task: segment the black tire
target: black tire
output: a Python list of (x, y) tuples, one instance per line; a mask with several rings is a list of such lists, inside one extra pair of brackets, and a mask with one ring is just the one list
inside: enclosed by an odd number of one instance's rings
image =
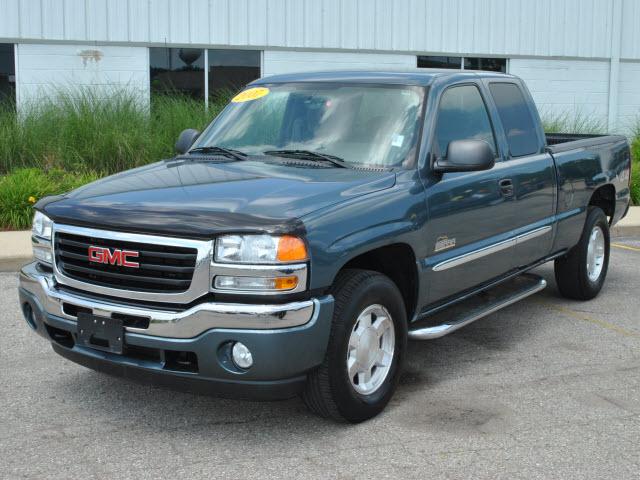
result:
[[(555, 260), (555, 276), (557, 285), (561, 295), (567, 298), (578, 300), (589, 300), (597, 296), (605, 281), (609, 262), (610, 244), (609, 224), (606, 216), (600, 207), (589, 207), (583, 231), (578, 244), (571, 249), (566, 255)], [(589, 278), (587, 266), (588, 243), (591, 235), (595, 227), (599, 227), (604, 235), (604, 259), (599, 276), (593, 280)]]
[[(334, 313), (328, 346), (323, 363), (309, 374), (305, 389), (302, 395), (303, 399), (310, 410), (321, 416), (347, 422), (356, 423), (372, 418), (383, 410), (391, 398), (397, 386), (405, 355), (407, 342), (407, 325), (406, 312), (402, 296), (396, 285), (388, 277), (373, 271), (354, 269), (344, 271), (339, 274), (332, 289), (335, 300)], [(369, 395), (362, 395), (356, 391), (349, 378), (346, 363), (349, 338), (360, 313), (370, 306), (375, 304), (382, 305), (391, 315), (395, 333), (395, 347), (390, 369), (378, 389)]]

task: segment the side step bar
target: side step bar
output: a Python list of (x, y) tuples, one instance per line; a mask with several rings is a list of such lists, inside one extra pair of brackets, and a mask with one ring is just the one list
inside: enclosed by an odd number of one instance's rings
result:
[(411, 326), (408, 335), (410, 339), (421, 340), (427, 340), (439, 338), (455, 331), (479, 319), (484, 317), (538, 292), (545, 288), (547, 283), (542, 277), (528, 273), (524, 273), (508, 281), (434, 314), (416, 322)]

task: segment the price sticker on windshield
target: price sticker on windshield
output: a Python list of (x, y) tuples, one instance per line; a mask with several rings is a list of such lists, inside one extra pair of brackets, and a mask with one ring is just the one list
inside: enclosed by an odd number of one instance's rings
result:
[(265, 87), (255, 87), (243, 91), (236, 95), (231, 101), (233, 103), (241, 103), (258, 99), (265, 96), (269, 94), (270, 90)]

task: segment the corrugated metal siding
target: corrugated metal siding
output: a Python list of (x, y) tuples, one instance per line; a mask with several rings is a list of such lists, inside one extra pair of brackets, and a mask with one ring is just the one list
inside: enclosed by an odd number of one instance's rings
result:
[(640, 1), (623, 0), (623, 28), (612, 24), (614, 0), (0, 0), (0, 39), (61, 40), (83, 41), (221, 45), (260, 47), (356, 49), (407, 52), (434, 52), (520, 56), (548, 56), (606, 58), (610, 56), (612, 35), (622, 34), (622, 58), (640, 59)]
[(640, 1), (636, 0), (624, 0), (623, 5), (621, 37), (621, 57), (629, 59), (640, 59)]

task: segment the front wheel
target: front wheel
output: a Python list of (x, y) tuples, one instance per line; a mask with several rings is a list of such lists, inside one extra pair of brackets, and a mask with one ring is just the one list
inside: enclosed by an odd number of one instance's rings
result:
[(579, 243), (566, 255), (555, 260), (555, 276), (560, 293), (565, 297), (578, 300), (589, 300), (598, 295), (604, 283), (608, 269), (610, 246), (609, 224), (603, 211), (597, 207), (589, 207), (587, 218)]
[(407, 321), (403, 299), (396, 285), (387, 277), (377, 272), (353, 269), (341, 272), (334, 285), (335, 308), (328, 347), (323, 364), (309, 375), (303, 398), (308, 407), (316, 413), (322, 416), (355, 423), (369, 419), (381, 412), (388, 403), (396, 388), (403, 363), (407, 340)]

